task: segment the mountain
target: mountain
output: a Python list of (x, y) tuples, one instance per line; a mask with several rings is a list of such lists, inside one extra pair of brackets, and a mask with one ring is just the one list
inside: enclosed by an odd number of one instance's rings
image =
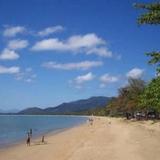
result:
[(46, 113), (57, 114), (68, 114), (72, 113), (81, 112), (92, 109), (93, 108), (102, 107), (106, 106), (107, 102), (111, 99), (107, 97), (90, 97), (92, 98), (80, 100), (72, 102), (66, 103), (64, 103), (56, 107), (46, 108), (45, 111)]
[(17, 113), (20, 114), (30, 114), (28, 115), (33, 114), (45, 114), (44, 110), (40, 108), (36, 107), (31, 107), (33, 108), (28, 108), (23, 110)]
[(106, 97), (101, 96), (97, 97), (93, 97), (86, 99), (79, 100), (71, 102), (65, 103), (63, 103), (55, 107), (52, 107), (44, 109), (39, 108), (35, 107), (33, 108), (28, 108), (17, 113), (20, 114), (54, 114), (52, 115), (59, 114), (63, 115), (66, 114), (77, 114), (85, 112), (92, 109), (98, 108), (102, 108), (106, 106), (108, 102), (113, 98), (109, 97)]
[(13, 113), (18, 113), (20, 111), (17, 109), (10, 109), (6, 110), (0, 109), (0, 114)]

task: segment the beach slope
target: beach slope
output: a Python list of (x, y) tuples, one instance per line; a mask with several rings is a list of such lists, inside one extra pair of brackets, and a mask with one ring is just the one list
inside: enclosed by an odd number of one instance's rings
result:
[(53, 160), (129, 160), (160, 160), (160, 123), (153, 124), (150, 121), (146, 122), (132, 122), (121, 119), (96, 117), (94, 120), (93, 125), (89, 125), (89, 123), (87, 123), (71, 129), (69, 129), (63, 132), (45, 137), (46, 143), (44, 144), (39, 143), (40, 140), (38, 139), (33, 140), (30, 147), (28, 147), (24, 144), (20, 144), (9, 148), (0, 150), (0, 159), (5, 160)]

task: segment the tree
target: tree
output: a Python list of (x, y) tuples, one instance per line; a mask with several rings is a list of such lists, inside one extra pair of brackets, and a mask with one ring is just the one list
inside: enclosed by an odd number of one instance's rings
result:
[(153, 2), (155, 3), (143, 4), (145, 3), (139, 4), (135, 4), (135, 7), (141, 9), (145, 9), (146, 12), (143, 14), (139, 16), (138, 21), (139, 24), (156, 24), (156, 25), (160, 24), (160, 2)]
[(160, 112), (160, 77), (156, 77), (158, 78), (153, 79), (146, 87), (144, 90), (144, 91), (140, 97), (139, 107), (140, 105), (141, 107), (141, 109), (148, 110), (153, 110), (159, 112)]
[(152, 58), (149, 60), (149, 64), (156, 64), (157, 65), (156, 70), (158, 75), (160, 72), (160, 52), (150, 52), (152, 53), (148, 53), (146, 54)]
[[(154, 51), (150, 53), (147, 53), (148, 56), (150, 56), (149, 64), (153, 64), (157, 65), (156, 69), (157, 73), (157, 77), (152, 80), (146, 87), (144, 90), (144, 91), (140, 97), (140, 100), (139, 105), (140, 105), (142, 109), (149, 110), (154, 110), (158, 112), (160, 112), (160, 51)], [(140, 8), (145, 10), (145, 13), (139, 16), (138, 19), (138, 23), (140, 24), (144, 24), (159, 25), (160, 23), (160, 2), (153, 2), (155, 3), (143, 4), (136, 4), (135, 6), (136, 8)]]
[[(155, 3), (143, 4), (145, 3), (141, 4), (135, 4), (135, 7), (140, 9), (144, 9), (145, 11), (145, 13), (144, 13), (138, 17), (138, 24), (144, 24), (159, 25), (160, 23), (160, 2), (153, 2)], [(149, 55), (151, 59), (150, 58), (149, 64), (156, 64), (157, 66), (156, 70), (159, 75), (160, 71), (160, 51), (154, 51), (150, 53), (147, 53), (148, 57)]]
[(123, 114), (127, 112), (133, 112), (137, 110), (139, 102), (139, 96), (142, 94), (145, 87), (145, 82), (143, 80), (139, 79), (129, 79), (128, 81), (128, 85), (119, 89), (119, 93), (117, 98), (113, 99), (109, 105), (108, 106), (108, 110), (110, 110), (111, 115), (116, 115)]

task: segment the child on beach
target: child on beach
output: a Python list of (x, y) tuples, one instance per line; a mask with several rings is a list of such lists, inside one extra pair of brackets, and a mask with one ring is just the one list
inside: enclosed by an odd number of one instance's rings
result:
[(44, 143), (45, 141), (44, 140), (44, 136), (42, 136), (42, 141), (40, 142)]

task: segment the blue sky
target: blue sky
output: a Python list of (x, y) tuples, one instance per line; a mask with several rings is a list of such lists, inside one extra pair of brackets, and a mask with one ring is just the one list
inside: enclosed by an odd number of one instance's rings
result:
[[(121, 1), (113, 0), (94, 0), (90, 1), (82, 0), (27, 0), (16, 0), (12, 1), (6, 0), (0, 0), (0, 86), (1, 90), (0, 95), (0, 109), (6, 110), (15, 108), (20, 109), (27, 107), (47, 107), (54, 106), (60, 103), (93, 96), (116, 96), (118, 88), (125, 85), (128, 77), (139, 78), (146, 80), (150, 80), (155, 74), (154, 67), (147, 64), (148, 59), (143, 53), (159, 49), (160, 35), (160, 30), (159, 26), (140, 26), (136, 24), (136, 17), (143, 12), (134, 8), (132, 3), (139, 2), (134, 0), (125, 0)], [(140, 2), (153, 2), (148, 0), (144, 0)]]

